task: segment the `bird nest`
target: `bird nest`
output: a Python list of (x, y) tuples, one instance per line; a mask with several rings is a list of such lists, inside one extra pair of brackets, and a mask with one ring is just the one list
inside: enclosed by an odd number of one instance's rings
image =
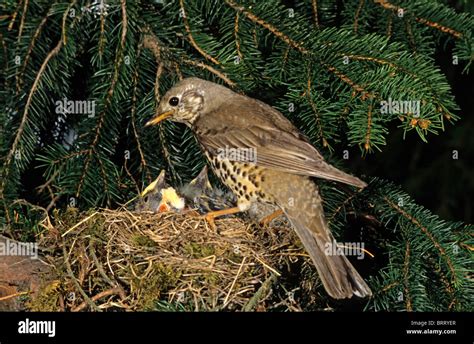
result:
[(42, 233), (39, 245), (47, 248), (42, 258), (51, 268), (53, 277), (43, 283), (41, 289), (27, 303), (29, 309), (45, 311), (117, 310), (135, 311), (140, 310), (176, 310), (199, 311), (224, 310), (304, 310), (311, 306), (316, 307), (320, 296), (315, 290), (315, 284), (319, 281), (307, 255), (290, 227), (284, 224), (269, 226), (247, 222), (237, 217), (216, 219), (216, 228), (212, 228), (202, 217), (191, 211), (183, 213), (147, 213), (124, 210), (104, 210), (81, 213), (69, 207), (65, 213), (54, 213), (54, 222), (46, 218), (42, 225), (47, 229)]

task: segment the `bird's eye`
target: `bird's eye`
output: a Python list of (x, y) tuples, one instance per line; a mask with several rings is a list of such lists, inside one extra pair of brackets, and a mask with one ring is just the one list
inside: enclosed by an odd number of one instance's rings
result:
[(172, 106), (177, 106), (179, 102), (179, 98), (177, 97), (173, 97), (169, 99), (169, 104)]

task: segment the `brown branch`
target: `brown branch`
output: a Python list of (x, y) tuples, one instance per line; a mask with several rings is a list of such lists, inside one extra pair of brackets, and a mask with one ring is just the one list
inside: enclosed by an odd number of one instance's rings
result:
[(160, 62), (162, 61), (157, 61), (158, 63), (156, 72), (155, 77), (154, 93), (156, 106), (158, 106), (160, 102), (161, 97), (160, 92), (160, 79), (163, 72), (164, 66), (163, 68), (163, 63)]
[(228, 5), (234, 9), (244, 14), (247, 18), (256, 23), (271, 31), (274, 35), (282, 40), (292, 47), (303, 53), (309, 53), (300, 43), (298, 43), (272, 25), (272, 24), (268, 23), (262, 19), (261, 19), (254, 14), (246, 10), (245, 7), (237, 5), (236, 3), (231, 0), (224, 0)]
[(9, 295), (2, 297), (0, 297), (0, 301), (3, 301), (16, 297), (28, 294), (31, 292), (27, 291), (24, 291), (26, 292), (19, 292)]
[(285, 65), (288, 61), (289, 54), (290, 50), (290, 47), (288, 46), (284, 53), (283, 58), (283, 65)]
[(387, 285), (381, 289), (381, 292), (385, 292), (390, 289), (398, 285), (400, 283), (398, 282), (394, 282), (392, 283)]
[[(438, 30), (451, 35), (456, 38), (459, 39), (463, 37), (463, 34), (451, 28), (447, 27), (435, 22), (433, 22), (427, 19), (419, 17), (415, 17), (415, 20), (420, 23)], [(374, 4), (375, 3), (381, 6), (385, 9), (394, 11), (396, 12), (400, 10), (406, 12), (406, 10), (398, 6), (391, 4), (389, 1), (385, 0), (374, 0)]]
[(393, 15), (390, 13), (388, 14), (387, 23), (387, 29), (386, 36), (390, 38), (392, 34), (393, 19)]
[(184, 6), (184, 0), (180, 0), (180, 6), (183, 19), (186, 32), (187, 32), (189, 41), (191, 44), (201, 55), (215, 64), (220, 65), (220, 62), (208, 54), (201, 48), (199, 46), (195, 41), (191, 33), (191, 29), (187, 18)]
[(331, 222), (344, 207), (353, 199), (360, 193), (364, 190), (362, 189), (358, 189), (357, 191), (353, 193), (342, 202), (334, 211), (330, 217), (329, 216), (327, 220), (328, 226)]
[(365, 0), (359, 0), (359, 5), (357, 9), (355, 14), (354, 25), (354, 33), (357, 33), (358, 27), (358, 23), (360, 12), (361, 12), (365, 2)]
[(17, 45), (20, 42), (24, 25), (26, 14), (28, 8), (29, 0), (25, 0), (24, 4), (23, 5), (22, 15), (21, 17), (19, 29), (17, 41)]
[(448, 279), (444, 273), (443, 272), (441, 267), (431, 255), (428, 255), (427, 259), (428, 259), (433, 266), (437, 266), (436, 273), (439, 274), (441, 280), (444, 285), (445, 289), (452, 297), (452, 299), (448, 307), (449, 312), (451, 309), (457, 302), (454, 291)]
[(58, 168), (46, 182), (36, 188), (38, 194), (44, 191), (44, 189), (50, 185), (54, 180), (60, 172), (61, 168), (62, 167)]
[(430, 21), (426, 19), (417, 17), (415, 20), (420, 23), (436, 29), (453, 36), (458, 39), (462, 38), (463, 34), (452, 29), (435, 22)]
[(318, 0), (312, 0), (312, 9), (314, 24), (317, 29), (319, 29), (320, 28), (318, 16), (317, 1)]
[[(102, 298), (113, 295), (120, 295), (121, 291), (122, 291), (120, 287), (115, 287), (101, 292), (90, 298), (94, 302), (99, 300)], [(76, 308), (71, 309), (72, 312), (78, 312), (82, 310), (88, 306), (88, 302), (82, 302), (82, 303), (75, 307)]]
[[(347, 55), (343, 54), (343, 56), (345, 56), (350, 59), (368, 61), (375, 62), (381, 64), (388, 65), (394, 68), (402, 70), (408, 73), (411, 73), (408, 71), (404, 70), (399, 66), (392, 62), (388, 61), (387, 60), (369, 56), (355, 55)], [(414, 75), (416, 74), (411, 74)]]
[(367, 129), (365, 137), (365, 142), (364, 147), (366, 151), (369, 151), (371, 146), (370, 139), (371, 135), (372, 123), (372, 111), (373, 109), (371, 104), (369, 104), (368, 112), (367, 117), (368, 121), (367, 124)]
[(418, 53), (417, 52), (417, 49), (415, 39), (413, 34), (411, 25), (409, 21), (405, 19), (405, 26), (408, 38), (409, 38), (409, 42), (414, 54)]
[(231, 80), (223, 73), (219, 71), (213, 67), (205, 64), (206, 63), (194, 61), (189, 59), (183, 59), (182, 61), (188, 64), (196, 66), (200, 68), (205, 69), (217, 76), (221, 79), (227, 84), (232, 87), (236, 87), (236, 83)]
[(82, 303), (85, 303), (90, 306), (93, 310), (97, 311), (101, 311), (101, 310), (94, 302), (85, 292), (77, 280), (73, 272), (71, 265), (69, 261), (69, 256), (66, 250), (66, 244), (63, 238), (62, 247), (64, 261), (66, 268), (68, 274), (76, 288), (83, 297), (84, 298), (84, 302)]
[[(139, 185), (132, 174), (129, 170), (127, 164), (128, 159), (125, 159), (124, 162), (124, 168), (126, 173), (133, 182), (135, 185), (135, 189), (136, 187), (137, 194), (140, 194), (141, 190)], [(148, 173), (147, 175), (149, 182), (150, 184), (151, 182), (151, 177)]]
[(327, 64), (321, 61), (321, 64), (326, 67), (329, 71), (333, 73), (341, 80), (346, 83), (354, 89), (357, 93), (361, 93), (361, 99), (364, 100), (368, 98), (376, 98), (376, 94), (366, 91), (365, 88), (355, 82), (346, 75), (341, 72), (334, 67)]
[[(0, 35), (0, 42), (3, 50), (4, 60), (5, 62), (1, 70), (1, 73), (5, 73), (5, 72), (8, 68), (8, 51), (7, 46), (4, 39), (4, 37), (1, 32)], [(7, 88), (8, 82), (7, 78), (4, 78), (4, 86), (6, 90)]]
[[(158, 128), (159, 133), (159, 137), (162, 149), (163, 155), (170, 169), (174, 172), (175, 172), (175, 168), (174, 167), (171, 159), (171, 155), (168, 150), (167, 147), (167, 137), (166, 139), (164, 128), (161, 124)], [(173, 173), (172, 175), (174, 176), (177, 174)]]
[(46, 209), (47, 212), (49, 212), (60, 198), (61, 198), (61, 194), (57, 194), (55, 195), (50, 186), (47, 186), (47, 188), (50, 194), (51, 200), (50, 202), (45, 209)]
[(243, 56), (241, 52), (240, 42), (239, 37), (239, 13), (236, 13), (235, 20), (234, 29), (234, 33), (236, 46), (236, 50), (240, 60), (243, 60)]
[(410, 248), (409, 241), (407, 241), (406, 244), (404, 267), (403, 272), (404, 270), (404, 288), (406, 303), (406, 309), (409, 313), (413, 311), (412, 306), (411, 298), (410, 298), (408, 282), (409, 266), (410, 252)]
[(433, 236), (428, 230), (428, 229), (421, 224), (418, 219), (417, 219), (402, 209), (396, 204), (391, 201), (388, 197), (384, 197), (384, 199), (388, 205), (394, 209), (404, 217), (411, 222), (423, 232), (429, 239), (434, 245), (439, 252), (441, 256), (446, 262), (452, 275), (454, 281), (455, 283), (456, 277), (455, 270), (453, 265), (451, 261), (447, 255), (445, 250), (437, 240)]
[(96, 254), (95, 251), (94, 245), (92, 242), (90, 246), (89, 245), (89, 250), (95, 264), (99, 273), (106, 282), (113, 288), (118, 288), (118, 293), (122, 301), (126, 298), (126, 294), (125, 291), (116, 280), (111, 280), (113, 279), (109, 278), (98, 259)]
[(8, 26), (8, 31), (11, 31), (15, 22), (20, 8), (23, 0), (20, 0), (17, 5), (17, 7), (15, 11), (12, 16), (11, 20)]
[(24, 60), (21, 72), (17, 75), (17, 92), (19, 92), (21, 88), (20, 82), (24, 74), (29, 60), (35, 44), (39, 36), (41, 31), (45, 24), (49, 16), (45, 16), (40, 23), (37, 28), (35, 32), (29, 45), (29, 47), (26, 55)]
[(76, 152), (73, 152), (62, 157), (58, 159), (52, 161), (52, 164), (57, 164), (63, 161), (64, 160), (70, 159), (70, 158), (78, 156), (84, 154), (88, 153), (89, 151), (88, 149), (84, 149)]
[(258, 48), (258, 39), (257, 35), (256, 24), (254, 28), (252, 31), (252, 36), (253, 42), (255, 47)]
[(105, 15), (102, 10), (100, 14), (100, 28), (99, 47), (99, 55), (101, 56), (103, 55), (105, 39), (104, 34), (105, 36)]

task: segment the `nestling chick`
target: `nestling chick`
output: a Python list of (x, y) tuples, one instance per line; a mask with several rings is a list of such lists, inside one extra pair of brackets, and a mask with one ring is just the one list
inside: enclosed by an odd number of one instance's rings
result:
[(218, 188), (214, 188), (210, 183), (208, 177), (208, 170), (206, 164), (197, 177), (187, 184), (179, 188), (179, 192), (185, 199), (188, 206), (195, 209), (201, 214), (205, 214), (212, 211), (228, 208), (234, 204), (236, 200), (235, 196), (230, 192), (226, 192)]
[(135, 211), (146, 212), (144, 211), (155, 212), (165, 212), (169, 211), (180, 212), (185, 208), (185, 200), (179, 196), (174, 188), (167, 185), (165, 181), (165, 172), (163, 169), (159, 176), (149, 185), (144, 189), (136, 206), (135, 207)]

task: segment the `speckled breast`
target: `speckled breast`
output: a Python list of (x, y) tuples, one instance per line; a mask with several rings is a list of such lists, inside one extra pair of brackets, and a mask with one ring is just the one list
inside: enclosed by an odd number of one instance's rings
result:
[(211, 165), (214, 172), (223, 183), (231, 190), (235, 193), (240, 200), (245, 200), (249, 202), (262, 201), (264, 202), (273, 203), (273, 199), (262, 190), (262, 184), (265, 183), (266, 173), (266, 169), (247, 162), (234, 161), (227, 159), (223, 159), (216, 156), (211, 156), (208, 152), (204, 152)]

